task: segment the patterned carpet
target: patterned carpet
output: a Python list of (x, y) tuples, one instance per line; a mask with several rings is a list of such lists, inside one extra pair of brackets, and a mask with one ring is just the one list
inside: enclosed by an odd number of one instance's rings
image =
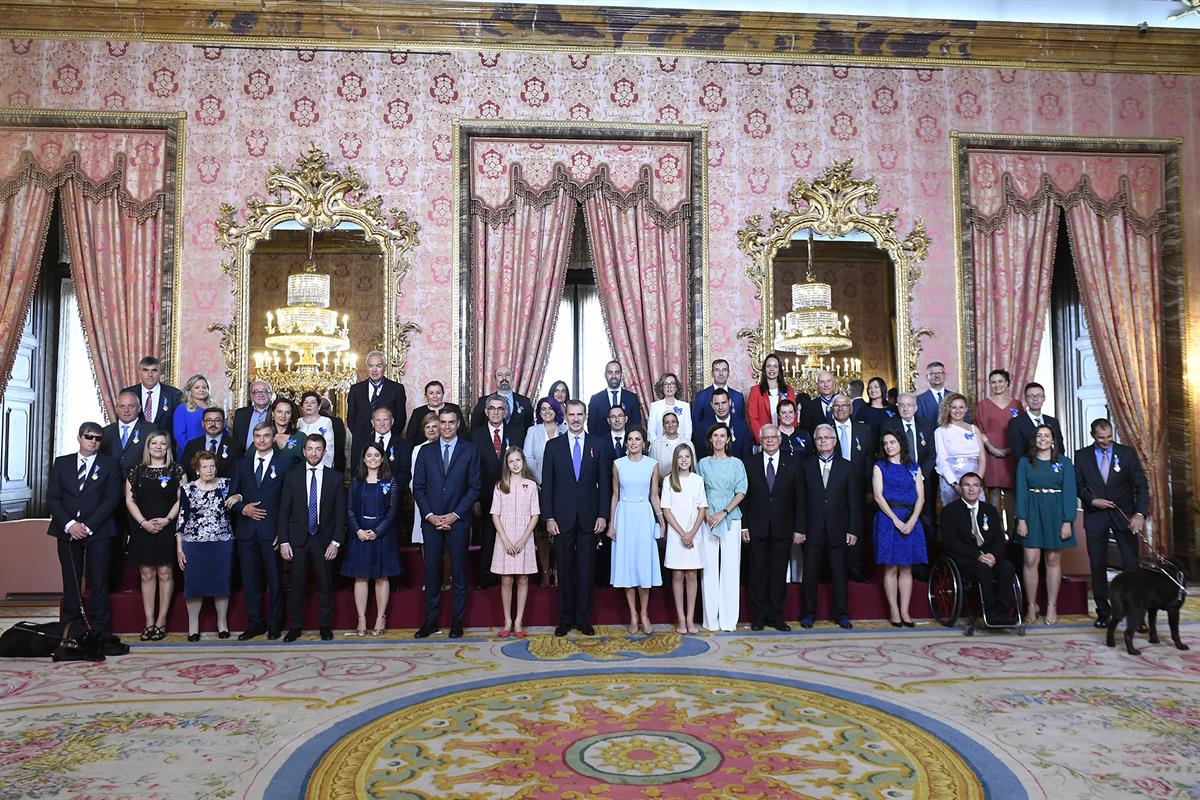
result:
[(1139, 658), (1103, 646), (1103, 635), (1080, 617), (1026, 634), (980, 633), (974, 637), (928, 625), (901, 632), (876, 624), (841, 633), (827, 624), (805, 632), (680, 636), (669, 631), (631, 639), (622, 628), (602, 628), (596, 638), (537, 636), (518, 642), (471, 630), (465, 640), (392, 638), (238, 644), (207, 637), (198, 645), (170, 639), (98, 665), (0, 661), (0, 797), (171, 800), (186, 798), (565, 798), (998, 798), (1200, 798), (1200, 623), (1192, 605), (1182, 630), (1190, 652), (1178, 652), (1168, 642), (1145, 646)]

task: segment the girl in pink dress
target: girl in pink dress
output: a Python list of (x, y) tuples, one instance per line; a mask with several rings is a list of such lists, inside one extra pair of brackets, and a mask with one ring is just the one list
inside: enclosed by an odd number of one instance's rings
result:
[[(521, 639), (526, 636), (522, 622), (527, 596), (529, 574), (537, 573), (536, 552), (532, 536), (540, 514), (538, 487), (526, 463), (523, 451), (515, 446), (507, 449), (504, 455), (505, 468), (494, 491), (491, 512), (497, 538), (490, 571), (501, 576), (500, 592), (504, 611), (505, 623), (498, 635), (503, 638), (513, 635)], [(512, 609), (514, 574), (516, 578), (516, 610), (514, 616)]]

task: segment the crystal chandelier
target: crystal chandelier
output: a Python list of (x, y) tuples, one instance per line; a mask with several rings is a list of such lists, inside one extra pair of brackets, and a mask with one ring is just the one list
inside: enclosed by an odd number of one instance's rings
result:
[(258, 379), (269, 381), (277, 392), (296, 397), (307, 391), (314, 391), (323, 395), (332, 390), (346, 390), (357, 378), (357, 354), (351, 352), (348, 328), (348, 314), (342, 314), (340, 327), (338, 311), (330, 308), (330, 275), (317, 272), (313, 251), (313, 230), (309, 229), (308, 261), (302, 271), (287, 277), (287, 306), (266, 312), (266, 350), (253, 355)]
[(831, 285), (816, 281), (813, 266), (813, 234), (810, 227), (807, 240), (807, 270), (805, 282), (792, 285), (792, 309), (774, 322), (774, 349), (797, 353), (804, 358), (781, 359), (781, 368), (789, 384), (809, 394), (817, 393), (816, 373), (824, 370), (833, 373), (839, 386), (844, 387), (850, 380), (861, 379), (861, 360), (856, 358), (825, 358), (832, 353), (850, 349), (854, 345), (850, 335), (849, 316), (841, 316), (833, 309)]

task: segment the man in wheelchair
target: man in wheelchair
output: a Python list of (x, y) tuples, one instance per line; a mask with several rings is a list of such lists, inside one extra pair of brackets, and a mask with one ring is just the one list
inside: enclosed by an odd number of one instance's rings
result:
[(1001, 515), (997, 508), (980, 499), (982, 488), (982, 478), (974, 472), (968, 472), (959, 478), (959, 498), (944, 507), (940, 518), (940, 526), (947, 555), (955, 562), (963, 576), (977, 584), (980, 588), (988, 625), (999, 626), (1016, 624), (1016, 611), (1011, 606), (1015, 573), (1012, 563), (1004, 557), (1006, 539)]

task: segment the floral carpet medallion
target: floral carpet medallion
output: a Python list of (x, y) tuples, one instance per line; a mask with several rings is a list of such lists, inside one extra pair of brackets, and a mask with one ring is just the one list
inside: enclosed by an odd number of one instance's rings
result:
[(448, 692), (385, 713), (349, 732), (328, 749), (309, 780), (306, 797), (316, 800), (331, 798), (619, 798), (634, 797), (719, 799), (733, 797), (984, 798), (980, 776), (955, 748), (922, 725), (871, 703), (779, 682), (681, 671), (671, 675), (612, 672), (538, 678)]

